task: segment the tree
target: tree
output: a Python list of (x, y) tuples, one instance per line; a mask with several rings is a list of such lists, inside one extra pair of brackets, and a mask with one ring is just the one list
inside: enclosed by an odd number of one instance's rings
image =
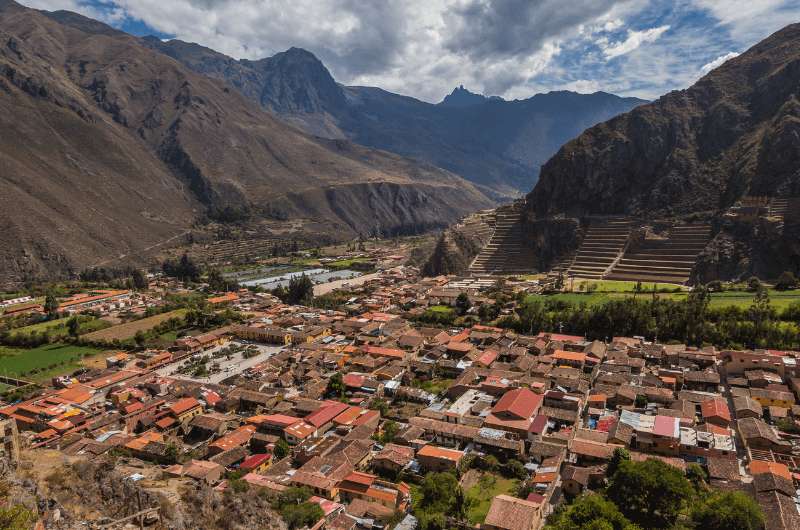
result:
[(134, 336), (134, 341), (137, 347), (139, 348), (143, 348), (146, 342), (147, 338), (145, 334), (142, 330), (137, 330)]
[(58, 309), (59, 305), (57, 299), (52, 291), (48, 291), (45, 298), (44, 310), (51, 319), (57, 316)]
[(510, 476), (517, 479), (522, 480), (527, 479), (528, 473), (524, 466), (522, 462), (516, 459), (510, 459), (505, 465), (505, 472)]
[(699, 346), (702, 342), (703, 330), (706, 320), (706, 314), (710, 301), (710, 293), (705, 286), (698, 286), (688, 295), (686, 303), (686, 332), (685, 339), (688, 344)]
[(291, 305), (304, 304), (309, 303), (313, 297), (313, 283), (311, 279), (303, 273), (302, 275), (291, 278), (287, 290), (285, 302)]
[(777, 281), (775, 285), (775, 289), (783, 291), (788, 290), (796, 289), (798, 285), (798, 280), (794, 273), (790, 271), (784, 271), (780, 276)]
[(385, 444), (393, 442), (396, 436), (399, 431), (399, 427), (397, 423), (391, 420), (389, 420), (384, 423), (382, 432), (379, 436), (379, 441), (383, 444)]
[(564, 505), (555, 512), (549, 520), (545, 530), (633, 530), (637, 527), (629, 521), (620, 511), (615, 504), (598, 494), (589, 494), (578, 498), (572, 504)]
[(619, 447), (614, 450), (612, 457), (607, 466), (606, 473), (606, 477), (612, 477), (618, 468), (621, 462), (626, 461), (630, 461), (631, 459), (629, 451), (623, 447)]
[(33, 524), (36, 520), (36, 515), (19, 503), (9, 507), (0, 507), (0, 529), (7, 530), (27, 530), (33, 527)]
[(145, 274), (139, 269), (134, 269), (131, 276), (134, 289), (139, 291), (148, 289), (149, 284)]
[(280, 460), (286, 457), (290, 452), (290, 448), (287, 442), (282, 438), (276, 442), (275, 447), (273, 451), (274, 456), (276, 460)]
[(692, 463), (687, 466), (686, 473), (687, 478), (698, 491), (705, 489), (708, 478), (706, 471), (698, 464)]
[(286, 505), (281, 510), (281, 514), (289, 529), (293, 530), (312, 526), (324, 517), (324, 513), (320, 506), (316, 503), (305, 502), (297, 505)]
[(696, 528), (704, 530), (726, 530), (730, 529), (745, 530), (762, 530), (765, 526), (765, 518), (758, 504), (750, 497), (741, 492), (717, 492), (713, 494), (704, 501), (695, 505), (691, 514), (691, 518)]
[(646, 395), (638, 394), (635, 399), (635, 406), (638, 408), (644, 408), (647, 404), (647, 399)]
[(343, 382), (343, 375), (339, 372), (335, 372), (328, 381), (327, 388), (327, 394), (335, 396), (340, 398), (344, 396), (346, 388)]
[(658, 460), (649, 459), (643, 462), (622, 461), (611, 479), (607, 494), (627, 518), (643, 527), (667, 527), (674, 523), (685, 503), (693, 493), (692, 485), (679, 470)]
[(457, 297), (455, 305), (458, 312), (461, 316), (465, 315), (470, 308), (471, 308), (472, 304), (467, 294), (462, 292)]
[(747, 284), (747, 289), (752, 292), (757, 292), (762, 286), (761, 282), (757, 277), (753, 276), (752, 276), (748, 279)]
[(77, 316), (72, 316), (67, 322), (67, 326), (68, 334), (73, 338), (77, 338), (79, 334), (80, 327), (80, 323)]
[(227, 291), (227, 283), (221, 273), (218, 269), (212, 269), (208, 271), (207, 277), (207, 281), (209, 288), (213, 291)]

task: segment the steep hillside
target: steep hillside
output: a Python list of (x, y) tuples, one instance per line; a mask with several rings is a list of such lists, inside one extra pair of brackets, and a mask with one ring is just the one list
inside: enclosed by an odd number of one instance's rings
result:
[(573, 215), (626, 213), (646, 216), (675, 215), (726, 208), (743, 195), (800, 195), (800, 23), (786, 27), (710, 73), (688, 89), (669, 93), (658, 100), (591, 128), (565, 145), (543, 166), (539, 182), (529, 196), (531, 210), (540, 218), (561, 212)]
[(0, 221), (4, 227), (0, 243), (0, 280), (11, 280), (81, 268), (119, 254), (132, 254), (179, 236), (205, 219), (254, 223), (262, 219), (306, 218), (324, 222), (340, 238), (367, 232), (405, 232), (446, 225), (466, 213), (492, 204), (478, 189), (453, 174), (394, 155), (357, 146), (347, 141), (319, 141), (273, 117), (269, 112), (220, 81), (199, 74), (143, 44), (141, 40), (75, 14), (61, 12), (49, 15), (22, 7), (10, 0), (0, 0), (0, 166)]
[(540, 165), (566, 141), (590, 126), (641, 104), (642, 100), (601, 93), (586, 95), (569, 92), (555, 92), (537, 95), (525, 100), (510, 101), (473, 94), (460, 86), (440, 104), (434, 105), (372, 87), (350, 87), (338, 85), (323, 64), (309, 52), (295, 48), (258, 61), (238, 61), (204, 47), (175, 40), (164, 42), (155, 38), (144, 38), (146, 44), (176, 59), (194, 70), (228, 82), (243, 94), (308, 132), (330, 138), (347, 138), (362, 145), (386, 150), (425, 161), (458, 174), (495, 194), (512, 196), (529, 189), (536, 179)]

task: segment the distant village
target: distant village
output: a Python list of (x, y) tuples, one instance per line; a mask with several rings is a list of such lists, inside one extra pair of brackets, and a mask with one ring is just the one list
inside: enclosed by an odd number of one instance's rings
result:
[[(272, 294), (248, 289), (203, 294), (207, 307), (240, 315), (238, 320), (195, 334), (177, 337), (163, 348), (137, 347), (108, 350), (99, 365), (52, 379), (46, 388), (20, 401), (0, 402), (5, 457), (18, 461), (20, 452), (55, 448), (69, 458), (100, 459), (112, 454), (135, 482), (147, 488), (169, 481), (199, 484), (219, 492), (247, 487), (273, 499), (299, 489), (309, 493), (303, 503), (318, 506), (302, 527), (337, 530), (420, 527), (414, 492), (430, 473), (453, 473), (464, 489), (490, 495), (481, 509), (475, 500), (465, 522), (451, 513), (441, 514), (449, 528), (537, 530), (559, 506), (581, 494), (605, 487), (608, 467), (623, 452), (633, 462), (655, 459), (685, 474), (687, 466), (700, 465), (711, 488), (744, 492), (760, 504), (769, 530), (800, 528), (799, 352), (767, 350), (728, 351), (646, 341), (643, 337), (613, 336), (607, 342), (548, 332), (528, 335), (486, 325), (431, 325), (418, 318), (433, 308), (459, 306), (469, 315), (490, 302), (486, 290), (501, 289), (512, 301), (515, 294), (535, 289), (538, 282), (451, 277), (422, 278), (414, 266), (395, 265), (382, 268), (356, 284), (340, 283), (326, 293), (347, 292), (336, 309), (286, 304)], [(99, 289), (59, 299), (58, 314), (112, 316), (123, 311), (146, 315), (165, 303), (169, 293), (186, 291), (178, 281), (150, 273), (145, 289)], [(8, 300), (4, 318), (46, 310), (31, 297)]]

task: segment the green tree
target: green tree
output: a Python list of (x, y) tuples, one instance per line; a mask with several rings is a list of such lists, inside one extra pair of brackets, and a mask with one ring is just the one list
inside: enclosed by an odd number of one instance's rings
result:
[(80, 327), (80, 323), (77, 316), (72, 316), (67, 322), (67, 328), (69, 336), (73, 338), (77, 338), (79, 334)]
[(316, 503), (305, 502), (297, 505), (286, 505), (281, 510), (281, 515), (290, 530), (294, 530), (300, 528), (310, 527), (317, 523), (320, 519), (324, 517), (324, 513), (320, 506)]
[(607, 466), (606, 473), (606, 477), (612, 477), (618, 468), (621, 462), (626, 461), (630, 461), (631, 459), (629, 451), (623, 447), (618, 447), (613, 451), (612, 457)]
[(332, 395), (340, 398), (344, 396), (346, 388), (343, 382), (343, 375), (339, 372), (337, 372), (332, 375), (328, 381), (327, 387), (327, 391), (328, 395)]
[(59, 304), (53, 292), (52, 291), (48, 291), (45, 298), (44, 310), (50, 318), (55, 318), (57, 315)]
[(748, 279), (747, 284), (747, 288), (749, 291), (756, 292), (760, 289), (762, 288), (762, 286), (761, 282), (757, 277), (753, 276), (752, 276)]
[(311, 279), (303, 273), (302, 275), (291, 278), (287, 290), (285, 302), (292, 305), (310, 303), (313, 297), (313, 283)]
[(750, 497), (740, 491), (734, 492), (717, 492), (708, 497), (705, 501), (695, 504), (691, 514), (691, 518), (697, 529), (706, 530), (760, 530), (765, 528), (765, 520), (764, 515), (758, 504)]
[(458, 312), (461, 316), (465, 315), (472, 306), (472, 304), (467, 294), (462, 292), (457, 297), (455, 305)]
[(36, 520), (36, 514), (21, 505), (17, 504), (7, 507), (0, 507), (0, 529), (7, 530), (27, 530), (33, 527), (33, 524)]
[(282, 438), (275, 443), (275, 447), (273, 453), (276, 460), (280, 460), (286, 457), (290, 452), (290, 447), (286, 441)]
[(706, 320), (706, 315), (710, 300), (710, 293), (705, 286), (698, 286), (688, 295), (686, 303), (686, 331), (685, 340), (688, 344), (701, 346), (703, 335), (703, 330)]
[(149, 284), (145, 274), (140, 269), (134, 269), (131, 277), (134, 289), (138, 291), (146, 290), (148, 288)]
[(706, 471), (698, 464), (692, 463), (687, 466), (686, 473), (687, 479), (692, 483), (696, 490), (700, 491), (706, 489), (708, 478)]
[(634, 530), (638, 528), (622, 514), (615, 504), (598, 494), (588, 494), (578, 498), (572, 503), (568, 505), (562, 505), (548, 520), (545, 530)]
[(134, 336), (134, 341), (137, 347), (141, 348), (145, 345), (147, 338), (146, 334), (141, 330), (137, 330)]
[(775, 285), (775, 289), (783, 291), (788, 290), (796, 289), (798, 285), (798, 280), (794, 273), (790, 271), (784, 271), (780, 276), (777, 281)]
[(393, 442), (399, 431), (399, 427), (397, 423), (391, 420), (389, 420), (384, 423), (382, 431), (379, 437), (379, 441), (383, 444), (385, 444)]
[(679, 470), (658, 460), (649, 459), (643, 462), (622, 461), (610, 481), (607, 494), (627, 518), (643, 527), (666, 527), (674, 523), (685, 503), (693, 493), (692, 485)]

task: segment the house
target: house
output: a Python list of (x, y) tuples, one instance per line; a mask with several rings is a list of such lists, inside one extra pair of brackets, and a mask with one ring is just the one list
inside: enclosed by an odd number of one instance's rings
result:
[(181, 477), (187, 476), (207, 484), (214, 484), (220, 480), (225, 470), (223, 466), (216, 463), (205, 460), (193, 460), (185, 464), (176, 464), (165, 469), (164, 472), (167, 476)]
[(457, 469), (465, 453), (454, 449), (447, 449), (428, 444), (418, 451), (416, 456), (418, 461), (423, 469), (434, 472), (452, 471)]
[(754, 418), (761, 419), (763, 407), (749, 396), (738, 396), (733, 398), (733, 402), (734, 406), (736, 419), (739, 420), (745, 418)]
[(196, 399), (192, 397), (186, 397), (180, 399), (167, 407), (170, 414), (179, 422), (183, 423), (183, 422), (196, 416), (203, 413), (203, 409), (202, 404)]
[(256, 430), (256, 427), (252, 425), (244, 425), (230, 433), (210, 443), (208, 447), (208, 451), (210, 455), (215, 455), (231, 449), (235, 447), (242, 446), (248, 443), (253, 434)]
[(495, 429), (517, 433), (522, 437), (526, 437), (533, 417), (539, 409), (544, 398), (527, 388), (518, 388), (505, 393), (493, 408), (483, 425)]
[(414, 452), (413, 448), (392, 443), (387, 443), (379, 453), (375, 455), (371, 463), (372, 468), (376, 470), (387, 471), (393, 473), (397, 473), (406, 467), (414, 458)]
[(761, 420), (747, 417), (737, 421), (737, 426), (740, 434), (745, 444), (748, 449), (765, 450), (769, 450), (780, 453), (790, 453), (792, 450), (792, 443), (779, 438), (773, 428)]
[(701, 403), (701, 413), (704, 421), (722, 427), (727, 428), (731, 422), (731, 414), (725, 399), (721, 397), (717, 397)]
[(246, 473), (261, 473), (267, 470), (271, 466), (273, 455), (268, 453), (258, 453), (260, 454), (255, 454), (248, 457), (238, 466), (240, 470)]
[(535, 530), (540, 524), (542, 517), (542, 505), (538, 503), (513, 497), (508, 495), (501, 494), (494, 498), (481, 528), (483, 530)]

